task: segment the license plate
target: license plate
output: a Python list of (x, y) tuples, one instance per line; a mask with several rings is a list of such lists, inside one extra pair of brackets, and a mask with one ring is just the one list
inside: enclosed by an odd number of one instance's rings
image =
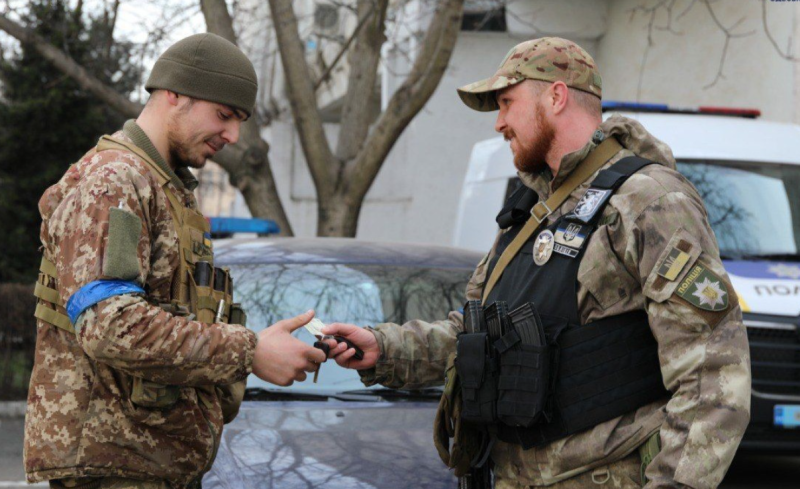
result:
[(782, 428), (796, 428), (800, 427), (800, 405), (774, 405), (774, 426)]

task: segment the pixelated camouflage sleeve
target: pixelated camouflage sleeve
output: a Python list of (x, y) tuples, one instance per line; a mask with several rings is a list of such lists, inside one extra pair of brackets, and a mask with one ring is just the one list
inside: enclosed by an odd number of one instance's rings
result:
[[(378, 383), (391, 388), (416, 389), (443, 384), (446, 365), (448, 357), (456, 348), (456, 336), (463, 328), (463, 317), (460, 312), (452, 311), (446, 320), (431, 322), (413, 320), (401, 325), (390, 323), (378, 324), (372, 331), (379, 344), (381, 355), (375, 368), (358, 372), (366, 386)], [(466, 296), (468, 300), (478, 300), (486, 278), (487, 258), (484, 258), (478, 265), (467, 285)]]
[(685, 487), (714, 488), (721, 482), (730, 464), (749, 421), (750, 389), (749, 347), (738, 300), (720, 259), (716, 241), (700, 198), (694, 191), (681, 184), (685, 191), (668, 191), (642, 209), (635, 221), (612, 227), (611, 242), (626, 243), (625, 249), (617, 250), (631, 274), (640, 280), (652, 331), (658, 342), (659, 356), (665, 385), (673, 394), (666, 407), (666, 419), (660, 431), (662, 450), (647, 469), (648, 488)]
[[(86, 310), (76, 321), (75, 327), (80, 345), (90, 357), (124, 372), (162, 384), (183, 385), (227, 384), (243, 379), (250, 372), (256, 340), (254, 333), (238, 325), (206, 324), (174, 316), (149, 303), (140, 295), (125, 294), (111, 297)], [(167, 212), (165, 200), (155, 196), (158, 187), (131, 164), (111, 162), (92, 172), (64, 200), (50, 222), (50, 235), (56, 237), (55, 250), (60, 293), (65, 300), (83, 286), (95, 280), (109, 278), (107, 262), (112, 254), (109, 248), (109, 218), (112, 208), (124, 211), (139, 218), (142, 228), (135, 250), (140, 275), (134, 279), (139, 285), (146, 283), (152, 267), (158, 265), (151, 255), (151, 250), (160, 244), (151, 242), (151, 236), (160, 234), (150, 232), (156, 216)]]

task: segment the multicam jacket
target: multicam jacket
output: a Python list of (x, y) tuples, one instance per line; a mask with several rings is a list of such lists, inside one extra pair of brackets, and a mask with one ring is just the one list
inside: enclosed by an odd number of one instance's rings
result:
[[(142, 224), (136, 248), (139, 275), (135, 282), (144, 288), (146, 294), (113, 296), (86, 310), (74, 324), (76, 335), (39, 320), (35, 362), (30, 384), (25, 431), (24, 458), (28, 481), (95, 476), (117, 476), (137, 479), (164, 480), (179, 488), (199, 479), (213, 461), (223, 425), (220, 396), (214, 386), (231, 384), (245, 378), (250, 373), (256, 341), (255, 333), (237, 325), (203, 323), (171, 314), (158, 306), (171, 301), (180, 259), (178, 237), (165, 192), (144, 159), (124, 150), (97, 151), (95, 147), (70, 168), (60, 181), (46, 191), (39, 203), (44, 258), (55, 264), (55, 278), (48, 281), (64, 304), (81, 286), (106, 277), (104, 263), (109, 261), (109, 217), (112, 207), (137, 215)], [(184, 168), (181, 180), (160, 157), (141, 128), (131, 121), (112, 137), (137, 145), (168, 171), (173, 179), (165, 185), (191, 209), (198, 207), (191, 190), (196, 182)], [(177, 398), (167, 406), (149, 408), (131, 401), (133, 378), (170, 386)]]
[[(590, 236), (578, 274), (578, 305), (582, 324), (636, 310), (645, 310), (658, 345), (663, 380), (672, 397), (642, 407), (633, 412), (542, 447), (523, 450), (519, 446), (498, 442), (492, 451), (497, 487), (503, 487), (503, 480), (516, 481), (514, 485), (547, 486), (619, 460), (636, 450), (653, 434), (660, 431), (661, 451), (647, 468), (648, 488), (714, 488), (722, 481), (749, 421), (750, 381), (749, 347), (738, 301), (721, 262), (717, 243), (700, 196), (692, 185), (674, 169), (676, 163), (668, 147), (646, 132), (638, 122), (616, 115), (599, 126), (606, 136), (615, 136), (624, 148), (606, 166), (633, 154), (661, 163), (647, 166), (626, 181), (611, 198), (602, 215), (598, 229)], [(447, 320), (430, 323), (415, 320), (403, 325), (382, 324), (373, 329), (382, 353), (376, 368), (360, 372), (366, 385), (378, 383), (395, 388), (415, 388), (442, 383), (447, 358), (455, 349), (456, 334), (463, 329), (462, 316), (454, 311)], [(546, 199), (595, 146), (591, 141), (582, 149), (565, 156), (555, 179), (547, 171), (540, 175), (520, 174), (522, 182)], [(702, 279), (717, 278), (715, 292), (729, 295), (726, 307), (709, 307), (697, 296), (687, 293), (687, 284), (701, 283), (696, 271), (705, 269)], [(480, 301), (492, 252), (478, 265), (467, 287), (467, 298)], [(574, 208), (594, 177), (578, 188), (548, 219), (549, 224)], [(678, 252), (685, 252), (685, 264), (666, 274)]]

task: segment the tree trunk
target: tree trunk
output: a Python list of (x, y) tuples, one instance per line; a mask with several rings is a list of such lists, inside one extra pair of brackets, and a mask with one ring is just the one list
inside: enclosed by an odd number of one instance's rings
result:
[(438, 85), (449, 62), (460, 29), (464, 0), (440, 0), (429, 28), (421, 44), (409, 76), (390, 100), (387, 108), (372, 127), (366, 100), (372, 93), (377, 79), (381, 46), (385, 40), (385, 21), (389, 0), (360, 0), (357, 5), (357, 15), (366, 22), (363, 29), (356, 31), (350, 58), (350, 70), (347, 93), (344, 101), (338, 146), (335, 155), (326, 138), (295, 14), (290, 0), (268, 0), (287, 82), (286, 88), (297, 132), (317, 191), (318, 207), (317, 233), (321, 236), (355, 236), (361, 208), (368, 191), (390, 151), (406, 127), (429, 99)]
[(325, 202), (318, 200), (318, 216), (317, 235), (325, 237), (355, 237), (361, 208), (361, 203), (355, 204), (350, 203), (343, 194), (339, 194)]

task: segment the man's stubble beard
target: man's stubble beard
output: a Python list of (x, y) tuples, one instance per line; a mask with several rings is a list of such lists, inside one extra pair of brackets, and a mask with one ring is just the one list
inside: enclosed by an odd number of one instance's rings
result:
[[(522, 140), (517, 139), (520, 148), (514, 156), (514, 162), (515, 166), (519, 171), (527, 173), (539, 173), (547, 167), (547, 163), (546, 158), (552, 147), (555, 134), (555, 129), (549, 121), (545, 118), (544, 111), (541, 106), (537, 104), (534, 118), (536, 126), (535, 138), (530, 145), (525, 145)], [(512, 130), (510, 135), (506, 135), (507, 138), (514, 135)]]
[(183, 113), (172, 119), (168, 125), (168, 132), (167, 136), (170, 159), (175, 169), (182, 167), (189, 167), (197, 169), (203, 168), (206, 163), (205, 157), (192, 157), (191, 150), (191, 143), (194, 138), (192, 135), (184, 136), (180, 130), (181, 124), (181, 119), (187, 116)]

